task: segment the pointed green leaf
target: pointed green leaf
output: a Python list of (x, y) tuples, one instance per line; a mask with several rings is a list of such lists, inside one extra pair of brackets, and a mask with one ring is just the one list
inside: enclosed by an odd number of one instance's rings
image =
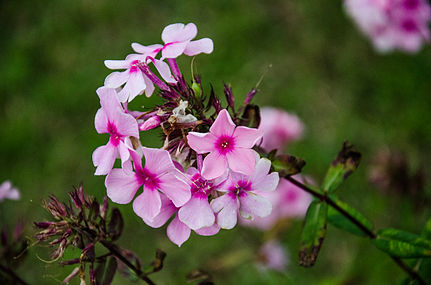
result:
[[(367, 237), (368, 235), (350, 220), (331, 207), (329, 207), (328, 212), (328, 221), (333, 225), (341, 229), (353, 234), (364, 237)], [(373, 227), (371, 222), (359, 212), (346, 203), (339, 200), (334, 196), (330, 194), (330, 198), (341, 208), (348, 213), (357, 220), (361, 222), (361, 224), (365, 226), (369, 231), (373, 232)]]
[(322, 184), (322, 189), (326, 192), (333, 193), (346, 178), (355, 171), (359, 164), (361, 158), (361, 154), (355, 149), (353, 145), (346, 141), (343, 144), (342, 148), (328, 170), (326, 175)]
[(313, 266), (315, 262), (326, 234), (327, 216), (328, 212), (328, 208), (327, 204), (316, 200), (311, 203), (307, 211), (304, 224), (303, 230), (301, 236), (300, 248), (299, 257), (299, 263), (301, 266), (308, 267)]

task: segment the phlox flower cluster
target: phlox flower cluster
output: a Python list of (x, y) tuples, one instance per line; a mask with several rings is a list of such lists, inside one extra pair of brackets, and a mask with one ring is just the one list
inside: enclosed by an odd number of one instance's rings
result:
[(429, 27), (428, 27), (431, 17), (431, 11), (428, 2), (424, 0), (345, 0), (345, 7), (347, 11), (357, 24), (363, 33), (370, 37), (376, 49), (381, 52), (386, 52), (396, 49), (408, 52), (415, 52), (419, 50), (424, 42), (429, 41), (430, 37)]
[[(234, 110), (233, 106), (222, 107), (219, 99), (212, 90), (210, 95), (204, 94), (199, 76), (192, 78), (193, 85), (187, 84), (176, 62), (176, 58), (181, 55), (194, 56), (201, 53), (212, 53), (214, 43), (208, 38), (193, 40), (197, 33), (196, 25), (170, 24), (162, 32), (162, 44), (144, 46), (136, 43), (131, 44), (136, 54), (128, 55), (125, 60), (109, 60), (104, 62), (108, 68), (125, 70), (111, 73), (105, 80), (105, 84), (97, 90), (101, 107), (95, 115), (95, 126), (98, 133), (109, 135), (108, 142), (93, 152), (93, 162), (96, 168), (95, 175), (106, 175), (105, 183), (108, 197), (114, 202), (121, 204), (132, 203), (134, 212), (149, 226), (156, 228), (168, 223), (167, 234), (170, 240), (180, 246), (188, 239), (192, 231), (204, 236), (217, 234), (220, 229), (231, 229), (237, 224), (238, 216), (249, 219), (268, 216), (272, 210), (271, 201), (264, 196), (278, 187), (279, 174), (271, 171), (271, 161), (262, 157), (253, 149), (262, 142), (263, 130), (247, 125), (247, 120)], [(147, 110), (137, 111), (129, 110), (129, 103), (139, 95), (145, 93), (147, 97), (153, 95), (156, 85), (165, 103)], [(150, 148), (142, 145), (140, 140), (149, 135), (149, 129), (160, 128), (164, 137), (162, 148)], [(242, 108), (246, 110), (253, 96), (249, 94)], [(226, 96), (233, 96), (232, 91)]]

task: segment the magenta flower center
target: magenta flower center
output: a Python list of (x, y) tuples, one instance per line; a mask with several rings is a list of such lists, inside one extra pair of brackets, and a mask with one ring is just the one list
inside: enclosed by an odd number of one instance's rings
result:
[(295, 202), (297, 200), (298, 194), (294, 191), (288, 191), (290, 192), (286, 193), (285, 197), (285, 201), (288, 202)]
[(135, 60), (131, 62), (131, 67), (130, 65), (129, 73), (134, 73), (138, 72), (140, 63), (139, 60)]
[(240, 197), (246, 195), (249, 190), (250, 192), (251, 188), (251, 182), (250, 182), (247, 180), (238, 180), (236, 184), (232, 185), (229, 190), (230, 190), (230, 194), (236, 196)]
[(233, 151), (235, 146), (235, 141), (233, 137), (229, 136), (222, 136), (218, 138), (215, 144), (215, 148), (217, 149), (219, 153), (224, 155), (228, 153)]
[(419, 3), (420, 5), (419, 0), (405, 0), (403, 3), (404, 8), (408, 9), (413, 10), (419, 7)]
[(191, 179), (192, 182), (191, 187), (191, 191), (192, 195), (196, 195), (200, 197), (205, 198), (209, 195), (214, 188), (213, 189), (213, 184), (201, 177), (200, 173), (196, 173)]
[(155, 190), (159, 188), (160, 183), (160, 179), (154, 174), (149, 171), (147, 170), (149, 169), (144, 168), (143, 170), (137, 169), (135, 175), (139, 183), (145, 187), (151, 189), (151, 190)]
[(108, 132), (111, 136), (110, 138), (110, 142), (115, 146), (118, 146), (120, 142), (121, 136), (117, 131), (117, 127), (112, 122), (108, 122), (108, 128), (107, 126)]
[(414, 20), (410, 19), (407, 19), (403, 21), (401, 25), (402, 27), (406, 32), (411, 33), (415, 32), (419, 29), (418, 28)]

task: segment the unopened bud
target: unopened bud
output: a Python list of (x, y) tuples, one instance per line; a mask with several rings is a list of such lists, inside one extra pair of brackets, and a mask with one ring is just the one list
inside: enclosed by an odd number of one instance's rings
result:
[(160, 117), (158, 115), (154, 115), (156, 116), (151, 117), (144, 122), (139, 128), (142, 131), (146, 131), (157, 127), (160, 125), (161, 121)]

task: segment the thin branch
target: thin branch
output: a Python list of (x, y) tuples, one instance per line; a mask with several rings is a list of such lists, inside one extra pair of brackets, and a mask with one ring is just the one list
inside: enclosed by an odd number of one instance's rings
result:
[[(306, 185), (298, 181), (290, 176), (283, 177), (303, 190), (324, 202), (336, 210), (346, 218), (354, 224), (364, 233), (370, 238), (373, 239), (377, 238), (377, 236), (374, 232), (370, 230), (360, 221), (340, 207), (328, 196), (318, 192), (312, 189)], [(390, 256), (400, 268), (404, 270), (413, 280), (417, 280), (420, 284), (425, 285), (427, 284), (419, 275), (415, 270), (411, 268), (404, 262), (400, 258), (390, 255)]]
[(0, 270), (4, 272), (12, 278), (14, 282), (14, 284), (19, 284), (26, 285), (29, 283), (27, 283), (23, 280), (13, 271), (9, 268), (1, 264), (0, 265)]

